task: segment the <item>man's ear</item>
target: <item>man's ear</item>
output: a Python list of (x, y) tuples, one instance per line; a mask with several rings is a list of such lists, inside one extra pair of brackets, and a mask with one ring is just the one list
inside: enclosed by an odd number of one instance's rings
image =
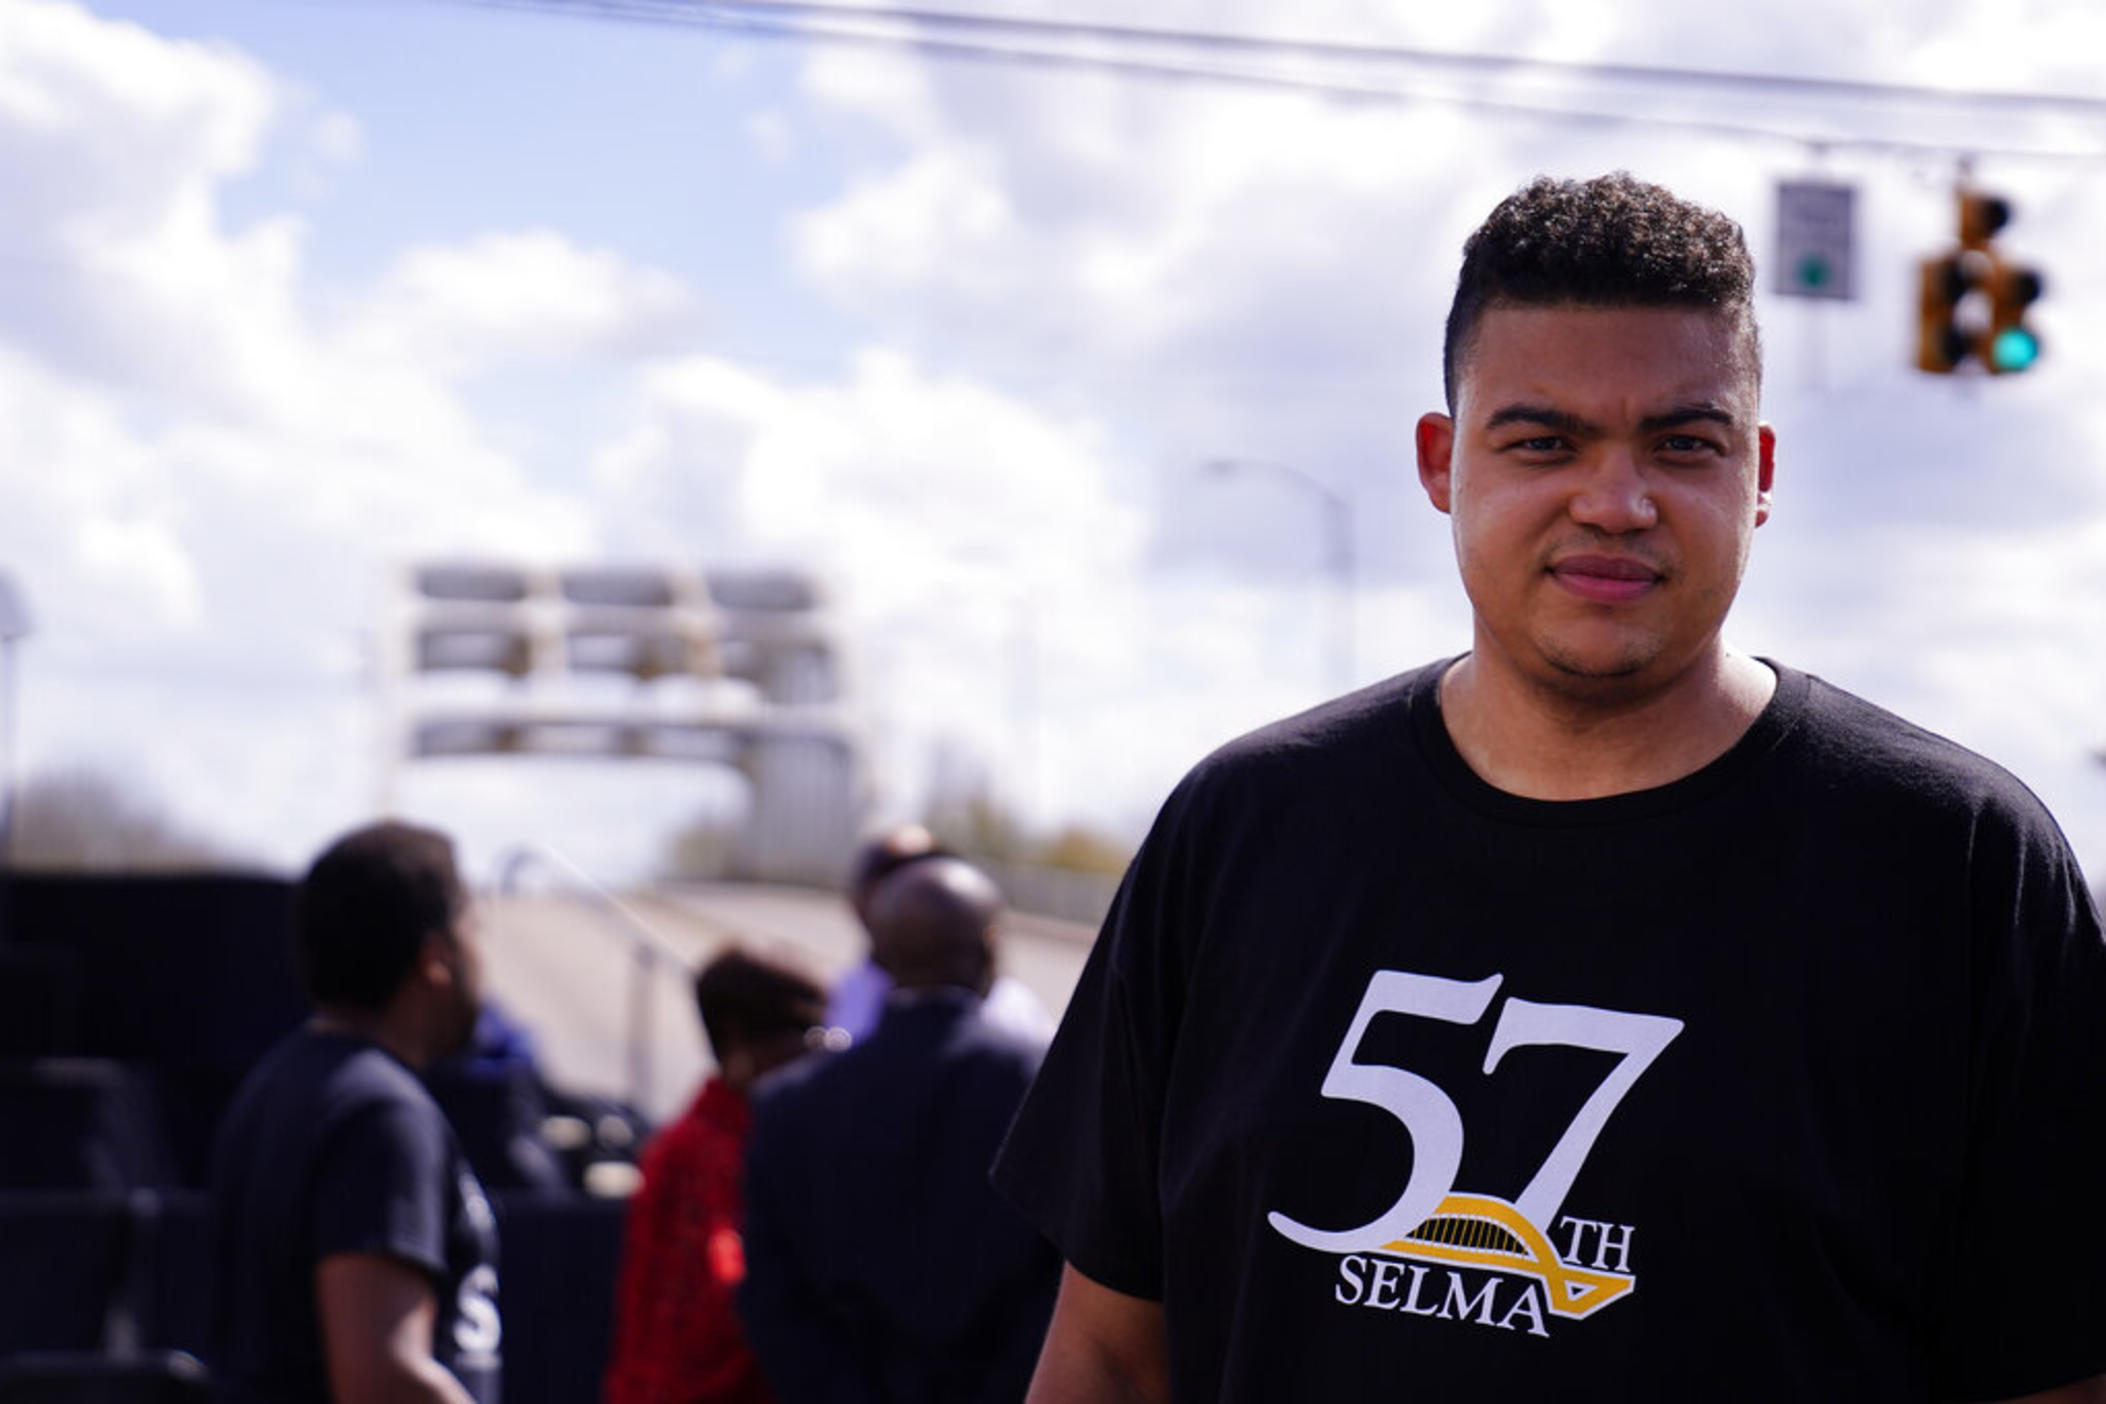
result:
[(451, 985), (457, 979), (455, 963), (452, 958), (455, 943), (449, 933), (434, 931), (425, 937), (418, 951), (418, 966), (428, 982), (436, 986)]
[(1436, 509), (1444, 513), (1451, 512), (1452, 459), (1455, 436), (1454, 420), (1444, 413), (1427, 413), (1417, 421), (1415, 441), (1419, 478), (1429, 499)]
[(1755, 523), (1759, 526), (1767, 520), (1771, 512), (1773, 483), (1775, 466), (1775, 434), (1772, 425), (1763, 423), (1758, 425), (1758, 493), (1756, 501)]

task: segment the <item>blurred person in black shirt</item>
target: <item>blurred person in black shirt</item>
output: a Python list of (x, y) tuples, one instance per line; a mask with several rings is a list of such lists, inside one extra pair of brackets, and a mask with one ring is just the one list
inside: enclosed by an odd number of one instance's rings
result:
[(297, 937), (301, 971), (317, 1013), (264, 1060), (245, 1082), (220, 1129), (211, 1179), (219, 1221), (217, 1326), (214, 1361), (222, 1399), (232, 1404), (358, 1404), (375, 1400), (497, 1404), (500, 1368), (495, 1219), (446, 1119), (418, 1077), (419, 1069), (466, 1046), (480, 1010), (481, 960), (475, 913), (444, 834), (399, 823), (381, 823), (346, 834), (317, 858), (297, 893)]

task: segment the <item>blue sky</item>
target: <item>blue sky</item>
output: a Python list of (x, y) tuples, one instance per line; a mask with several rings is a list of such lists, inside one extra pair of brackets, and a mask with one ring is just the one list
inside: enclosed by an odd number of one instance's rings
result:
[[(1732, 212), (1769, 259), (1775, 182), (1819, 170), (1858, 187), (1861, 299), (1838, 308), (1762, 299), (1779, 488), (1729, 637), (1832, 679), (2004, 761), (2050, 801), (2095, 872), (2106, 858), (2106, 429), (2091, 409), (2106, 381), (2106, 273), (2092, 252), (2106, 213), (2106, 159), (2022, 159), (2005, 150), (2106, 150), (2081, 118), (1898, 111), (1743, 92), (1365, 73), (1423, 96), (1386, 104), (952, 62), (925, 56), (435, 2), (0, 0), (0, 464), (0, 554), (39, 616), (23, 660), (22, 758), (31, 772), (91, 761), (131, 776), (178, 818), (261, 862), (288, 867), (371, 807), (377, 787), (370, 640), (390, 563), (432, 555), (811, 565), (833, 581), (874, 737), (881, 807), (912, 811), (940, 754), (976, 757), (1005, 795), (1046, 824), (1077, 818), (1133, 834), (1186, 765), (1236, 731), (1315, 701), (1333, 685), (1316, 502), (1266, 470), (1210, 478), (1198, 465), (1221, 456), (1288, 463), (1352, 499), (1357, 553), (1356, 670), (1364, 680), (1462, 648), (1468, 627), (1443, 524), (1416, 491), (1409, 426), (1439, 399), (1438, 332), (1461, 239), (1496, 199), (1534, 174), (1630, 169)], [(2103, 21), (2084, 3), (1753, 4), (1724, 15), (1655, 3), (1266, 6), (1153, 0), (1058, 16), (1543, 57), (2097, 95)], [(1909, 369), (1913, 259), (1947, 239), (1954, 155), (1854, 146), (1868, 135), (1977, 151), (1977, 177), (2018, 206), (2005, 243), (2047, 271), (2046, 361), (2002, 382), (1928, 380)], [(690, 770), (510, 766), (421, 768), (403, 791), (410, 810), (463, 831), (474, 854), (535, 837), (612, 876), (648, 867), (664, 831), (713, 792)], [(1434, 99), (1440, 94), (1676, 119), (1681, 126), (1522, 120)], [(1829, 138), (1828, 145), (1718, 133), (1724, 124)]]

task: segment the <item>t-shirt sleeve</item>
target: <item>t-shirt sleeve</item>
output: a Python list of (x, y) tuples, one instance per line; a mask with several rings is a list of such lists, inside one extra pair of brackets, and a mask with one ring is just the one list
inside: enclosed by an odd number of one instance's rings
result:
[(1119, 1292), (1150, 1299), (1162, 1298), (1162, 1221), (1158, 1174), (1167, 1078), (1181, 1011), (1182, 884), (1175, 795), (1120, 886), (1050, 1048), (994, 1165), (994, 1183), (1081, 1273)]
[(377, 1253), (402, 1259), (438, 1277), (444, 1274), (447, 1220), (446, 1201), (449, 1159), (445, 1128), (435, 1111), (404, 1102), (387, 1102), (357, 1112), (324, 1143), (315, 1183), (313, 1217), (316, 1261), (344, 1253)]
[(2106, 945), (2097, 908), (2060, 834), (2044, 814), (2012, 835), (1978, 835), (1975, 886), (1974, 1024), (1967, 1083), (1969, 1143), (1954, 1254), (1933, 1293), (1947, 1304), (1940, 1351), (1947, 1396), (1966, 1401), (2014, 1397), (2106, 1372), (2106, 1223), (2106, 992)]

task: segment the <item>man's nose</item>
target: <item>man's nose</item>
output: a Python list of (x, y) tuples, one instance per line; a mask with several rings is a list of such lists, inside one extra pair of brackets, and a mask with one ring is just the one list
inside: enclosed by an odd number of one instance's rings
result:
[(1586, 468), (1570, 502), (1570, 515), (1577, 521), (1613, 535), (1645, 530), (1657, 524), (1658, 510), (1650, 495), (1648, 479), (1630, 449), (1612, 444), (1603, 448)]

